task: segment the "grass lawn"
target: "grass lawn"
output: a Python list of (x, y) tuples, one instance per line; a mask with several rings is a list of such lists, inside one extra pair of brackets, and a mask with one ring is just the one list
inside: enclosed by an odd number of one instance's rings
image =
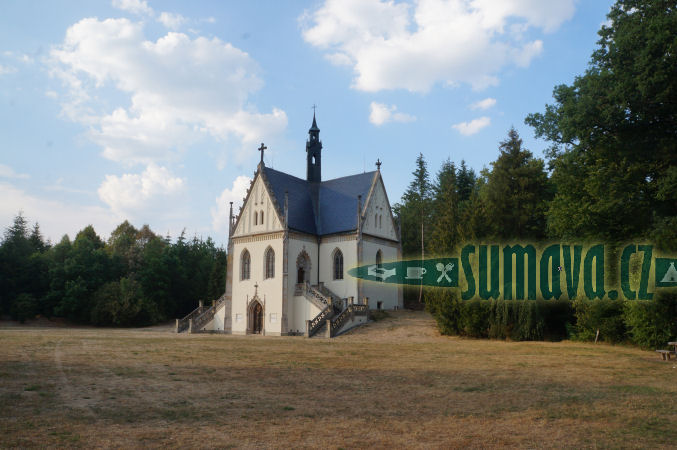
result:
[(401, 311), (333, 340), (278, 337), (173, 334), (169, 328), (124, 330), (0, 325), (0, 447), (229, 447), (234, 448), (291, 447), (353, 448), (432, 447), (677, 447), (677, 361), (663, 362), (655, 352), (602, 344), (485, 341), (439, 336), (428, 313)]

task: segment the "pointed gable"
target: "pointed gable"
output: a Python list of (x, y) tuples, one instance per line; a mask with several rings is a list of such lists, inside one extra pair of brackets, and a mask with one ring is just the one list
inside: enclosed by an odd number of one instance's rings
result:
[(283, 225), (275, 199), (270, 194), (269, 190), (259, 171), (253, 180), (235, 226), (233, 237), (239, 236), (277, 231), (283, 230)]
[(373, 185), (365, 201), (364, 210), (364, 221), (362, 229), (363, 233), (372, 235), (392, 240), (398, 240), (398, 235), (390, 205), (380, 172), (377, 172)]

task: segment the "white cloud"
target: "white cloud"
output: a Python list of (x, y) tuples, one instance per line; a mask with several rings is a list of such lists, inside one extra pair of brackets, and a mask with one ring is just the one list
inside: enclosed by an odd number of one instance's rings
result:
[(124, 174), (120, 177), (113, 175), (107, 175), (98, 190), (99, 198), (109, 206), (117, 214), (122, 217), (138, 217), (140, 212), (146, 214), (150, 211), (165, 211), (169, 208), (173, 208), (179, 195), (184, 189), (185, 184), (184, 180), (171, 174), (168, 169), (151, 164), (140, 174)]
[(175, 13), (166, 12), (162, 12), (158, 18), (158, 21), (162, 23), (166, 27), (173, 30), (177, 30), (183, 24), (186, 22), (186, 18), (179, 14)]
[[(144, 35), (144, 24), (123, 18), (101, 20), (87, 17), (70, 27), (62, 44), (51, 50), (51, 73), (61, 78), (69, 89), (62, 107), (62, 113), (72, 120), (86, 125), (90, 130), (89, 137), (103, 148), (103, 154), (106, 158), (127, 164), (145, 164), (173, 159), (192, 144), (206, 136), (226, 143), (229, 152), (237, 154), (242, 147), (252, 145), (264, 137), (269, 140), (286, 129), (287, 119), (284, 111), (275, 108), (269, 113), (260, 113), (247, 99), (263, 85), (256, 62), (245, 52), (217, 38), (190, 37), (182, 33), (170, 32), (156, 41), (147, 40)], [(129, 101), (112, 109), (97, 99), (100, 90), (112, 87), (129, 97)]]
[(31, 177), (27, 174), (22, 174), (14, 172), (14, 170), (10, 167), (6, 165), (2, 164), (0, 164), (0, 177), (5, 178), (23, 179), (27, 179)]
[(218, 232), (228, 233), (229, 225), (230, 202), (233, 202), (233, 214), (237, 215), (240, 207), (242, 206), (242, 199), (246, 196), (246, 192), (251, 183), (251, 179), (247, 176), (241, 175), (234, 180), (231, 189), (225, 188), (220, 196), (216, 198), (216, 205), (211, 208), (212, 222), (213, 229)]
[(9, 74), (17, 72), (17, 69), (15, 68), (16, 67), (4, 65), (6, 66), (0, 65), (0, 75)]
[(470, 105), (470, 109), (475, 110), (486, 110), (496, 105), (496, 99), (489, 97), (474, 103)]
[(143, 15), (150, 15), (154, 14), (152, 8), (148, 6), (147, 1), (143, 0), (112, 0), (112, 6), (119, 9), (136, 14)]
[(326, 0), (320, 8), (312, 13), (305, 13), (301, 18), (304, 40), (325, 51), (328, 59), (335, 64), (352, 66), (355, 74), (353, 88), (371, 92), (387, 89), (404, 89), (425, 93), (436, 83), (451, 85), (467, 83), (478, 89), (497, 84), (501, 69), (510, 65), (525, 67), (543, 50), (541, 40), (524, 41), (525, 31), (533, 28), (548, 32), (556, 30), (561, 23), (571, 18), (575, 9), (575, 0), (544, 2), (540, 0), (421, 0), (412, 4), (400, 2), (375, 0)]
[(370, 107), (371, 110), (369, 119), (372, 124), (379, 126), (389, 122), (403, 122), (403, 123), (415, 121), (417, 119), (413, 116), (408, 114), (397, 112), (397, 107), (394, 105), (388, 106), (388, 105), (375, 102), (371, 102)]
[(452, 125), (452, 128), (456, 129), (460, 133), (465, 136), (469, 136), (475, 134), (487, 126), (490, 125), (491, 121), (489, 117), (484, 116), (479, 118), (471, 120), (470, 122), (462, 122)]
[(72, 240), (76, 233), (88, 224), (92, 224), (99, 235), (104, 238), (108, 236), (117, 224), (123, 220), (102, 206), (75, 204), (59, 201), (45, 199), (34, 196), (8, 183), (0, 182), (0, 198), (4, 198), (0, 205), (0, 219), (3, 224), (10, 224), (18, 212), (22, 211), (29, 222), (38, 222), (43, 236), (54, 243), (59, 241), (64, 234), (68, 234)]

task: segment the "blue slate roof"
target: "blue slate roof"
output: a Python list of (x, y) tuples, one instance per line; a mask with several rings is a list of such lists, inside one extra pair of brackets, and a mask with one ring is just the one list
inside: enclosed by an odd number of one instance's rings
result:
[(290, 175), (264, 166), (263, 173), (270, 189), (274, 195), (281, 213), (283, 213), (285, 192), (288, 192), (289, 228), (314, 235), (326, 235), (353, 230), (357, 229), (357, 197), (361, 194), (363, 205), (366, 200), (376, 173), (375, 171), (333, 179), (319, 183), (310, 183), (305, 180)]

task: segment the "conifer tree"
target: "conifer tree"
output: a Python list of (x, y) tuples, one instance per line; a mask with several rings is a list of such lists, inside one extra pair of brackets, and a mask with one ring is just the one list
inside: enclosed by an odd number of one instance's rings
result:
[(494, 236), (501, 239), (536, 238), (543, 238), (545, 234), (545, 214), (551, 194), (548, 180), (543, 161), (539, 159), (535, 159), (530, 151), (522, 148), (522, 142), (515, 128), (510, 128), (508, 138), (500, 143), (500, 154), (496, 161), (492, 163), (492, 170), (488, 173), (486, 189), (486, 207), (493, 226), (491, 231)]
[(416, 168), (412, 174), (414, 178), (403, 195), (401, 204), (396, 204), (393, 209), (400, 216), (403, 252), (404, 256), (420, 256), (421, 252), (421, 229), (423, 225), (423, 238), (427, 240), (427, 229), (429, 225), (431, 196), (431, 186), (426, 162), (423, 155), (420, 153), (416, 160)]
[(457, 184), (457, 174), (455, 164), (448, 159), (442, 165), (433, 188), (434, 196), (432, 203), (432, 210), (430, 244), (430, 249), (431, 253), (442, 256), (449, 256), (458, 243), (459, 209), (459, 187)]

